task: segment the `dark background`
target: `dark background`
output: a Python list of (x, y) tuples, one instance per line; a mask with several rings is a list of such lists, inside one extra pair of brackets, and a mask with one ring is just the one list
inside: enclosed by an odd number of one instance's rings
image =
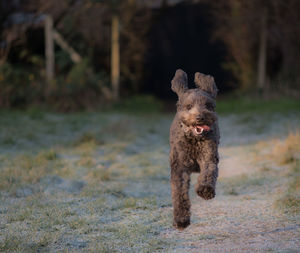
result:
[[(177, 68), (187, 71), (191, 88), (195, 71), (214, 76), (221, 96), (225, 94), (244, 94), (265, 99), (277, 96), (299, 97), (300, 69), (300, 35), (299, 31), (300, 21), (300, 2), (295, 0), (254, 1), (238, 0), (229, 1), (221, 0), (212, 1), (204, 0), (169, 1), (107, 0), (55, 0), (51, 1), (41, 0), (31, 0), (15, 1), (1, 0), (0, 17), (1, 34), (0, 41), (0, 108), (26, 107), (33, 105), (40, 105), (65, 111), (99, 107), (118, 102), (109, 95), (113, 89), (110, 76), (111, 70), (111, 36), (112, 28), (111, 21), (114, 16), (118, 17), (120, 24), (120, 84), (119, 99), (147, 95), (167, 101), (176, 99), (176, 95), (170, 91), (170, 82)], [(45, 61), (44, 15), (49, 15), (53, 18), (54, 28), (63, 38), (83, 59), (80, 63), (75, 64), (68, 53), (55, 42), (55, 75), (51, 82), (46, 80)], [(263, 74), (263, 83), (259, 83), (259, 74)], [(262, 42), (263, 32), (266, 36), (266, 41)], [(265, 58), (265, 62), (260, 64), (261, 58)]]
[(165, 8), (155, 13), (155, 19), (149, 33), (149, 39), (150, 43), (149, 50), (146, 56), (146, 71), (145, 86), (143, 90), (162, 98), (166, 98), (172, 96), (170, 89), (170, 82), (177, 68), (181, 68), (187, 72), (190, 82), (190, 86), (193, 86), (194, 73), (197, 72), (213, 75), (218, 85), (220, 92), (225, 92), (231, 89), (229, 85), (231, 80), (230, 74), (223, 69), (221, 65), (225, 60), (226, 50), (223, 44), (219, 41), (212, 41), (212, 33), (213, 27), (210, 6), (207, 4), (191, 5), (183, 4), (179, 4), (171, 8)]

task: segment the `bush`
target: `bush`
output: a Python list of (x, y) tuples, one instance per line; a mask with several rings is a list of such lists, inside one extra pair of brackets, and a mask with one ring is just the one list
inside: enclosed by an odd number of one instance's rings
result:
[(64, 76), (59, 76), (52, 86), (50, 90), (50, 94), (46, 97), (47, 103), (53, 107), (58, 110), (67, 111), (71, 111), (83, 109), (87, 109), (95, 107), (103, 101), (100, 86), (104, 86), (108, 85), (108, 79), (105, 73), (101, 72), (96, 74), (92, 70), (87, 59), (85, 59), (78, 64), (72, 66), (69, 72)]
[(219, 98), (217, 101), (217, 112), (221, 114), (240, 113), (240, 114), (247, 113), (261, 113), (280, 112), (282, 113), (290, 111), (295, 111), (300, 110), (300, 101), (295, 99), (282, 97), (280, 98), (267, 100), (261, 99), (254, 97), (250, 97), (241, 96), (239, 97)]
[(114, 107), (115, 110), (123, 112), (142, 113), (154, 113), (159, 112), (162, 110), (163, 106), (162, 102), (156, 98), (150, 95), (138, 95), (123, 100), (116, 104)]
[(102, 96), (100, 86), (107, 85), (108, 83), (108, 77), (103, 73), (94, 73), (91, 68), (87, 59), (84, 59), (78, 64), (73, 65), (67, 73), (59, 76), (54, 80), (48, 84), (43, 81), (45, 79), (41, 75), (31, 72), (25, 69), (14, 66), (8, 63), (6, 63), (0, 67), (0, 108), (25, 107), (39, 104), (39, 105), (43, 104), (56, 110), (65, 111), (72, 111), (81, 109), (85, 109), (97, 106), (101, 100)]
[(0, 108), (3, 107), (7, 108), (26, 105), (32, 103), (35, 99), (40, 93), (44, 89), (38, 81), (37, 75), (24, 69), (17, 66), (13, 66), (8, 63), (6, 63), (0, 67)]

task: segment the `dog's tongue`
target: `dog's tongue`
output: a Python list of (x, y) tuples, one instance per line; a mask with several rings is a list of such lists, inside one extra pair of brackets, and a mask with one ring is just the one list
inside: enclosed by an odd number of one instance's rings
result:
[(206, 125), (197, 125), (195, 128), (196, 133), (199, 134), (200, 134), (204, 131), (209, 131), (210, 129), (210, 127)]
[(206, 125), (204, 125), (201, 127), (205, 130), (203, 131), (209, 131), (210, 129), (210, 127)]

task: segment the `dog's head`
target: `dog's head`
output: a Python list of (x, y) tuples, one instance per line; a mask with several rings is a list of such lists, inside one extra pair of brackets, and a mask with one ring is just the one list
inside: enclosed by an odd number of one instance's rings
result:
[(216, 120), (216, 116), (215, 109), (216, 103), (215, 101), (217, 93), (217, 89), (216, 85), (212, 76), (202, 74), (198, 72), (195, 75), (195, 80), (196, 89), (189, 89), (188, 86), (187, 76), (185, 72), (179, 69), (176, 72), (174, 77), (172, 81), (172, 89), (178, 96), (177, 109), (177, 113), (183, 130), (191, 136), (198, 137), (204, 136), (212, 130), (212, 126)]

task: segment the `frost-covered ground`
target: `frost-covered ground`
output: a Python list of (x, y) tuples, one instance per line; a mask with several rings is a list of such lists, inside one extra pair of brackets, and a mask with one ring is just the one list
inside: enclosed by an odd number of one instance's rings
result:
[[(300, 112), (227, 114), (219, 116), (222, 136), (220, 151), (221, 158), (219, 179), (216, 199), (209, 201), (204, 201), (195, 195), (191, 186), (192, 208), (192, 225), (181, 233), (172, 228), (172, 211), (169, 182), (168, 147), (168, 129), (172, 119), (172, 114), (151, 114), (89, 113), (58, 114), (30, 111), (28, 112), (0, 112), (0, 251), (9, 252), (192, 252), (299, 252), (300, 246), (299, 200), (297, 193), (295, 203), (289, 210), (279, 201), (288, 190), (295, 175), (299, 175), (298, 150), (287, 150), (284, 154), (292, 153), (291, 157), (280, 157), (286, 161), (276, 160), (275, 146), (281, 147), (279, 140), (284, 141), (289, 134), (299, 131)], [(299, 138), (299, 134), (294, 134), (290, 139)]]

